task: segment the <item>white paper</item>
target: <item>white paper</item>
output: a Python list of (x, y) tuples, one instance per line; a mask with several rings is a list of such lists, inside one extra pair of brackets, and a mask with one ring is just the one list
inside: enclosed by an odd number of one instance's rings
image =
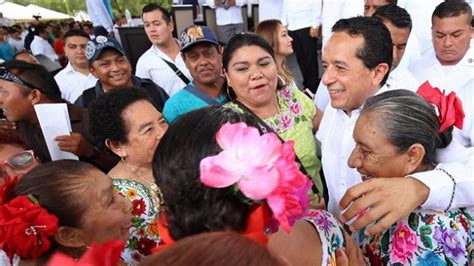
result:
[(34, 105), (35, 111), (49, 151), (52, 160), (54, 161), (64, 159), (71, 159), (78, 160), (78, 157), (72, 153), (68, 152), (61, 151), (58, 146), (58, 142), (54, 140), (56, 136), (65, 135), (69, 135), (72, 130), (67, 107), (67, 104), (63, 103), (55, 104), (38, 104)]

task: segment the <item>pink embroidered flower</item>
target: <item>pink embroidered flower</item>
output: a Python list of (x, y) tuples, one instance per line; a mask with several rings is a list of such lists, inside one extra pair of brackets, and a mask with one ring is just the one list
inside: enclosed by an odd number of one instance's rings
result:
[(307, 193), (311, 186), (311, 182), (305, 175), (300, 172), (299, 167), (295, 160), (295, 154), (293, 148), (294, 142), (281, 143), (280, 139), (273, 133), (260, 135), (256, 128), (249, 127), (244, 123), (231, 124), (227, 123), (217, 132), (216, 138), (219, 146), (224, 150), (217, 155), (204, 158), (200, 163), (201, 182), (208, 186), (218, 188), (228, 187), (235, 184), (244, 195), (253, 200), (259, 200), (266, 199), (268, 205), (272, 211), (274, 217), (285, 230), (289, 231), (293, 223), (306, 212), (308, 201)]
[(415, 233), (409, 227), (404, 224), (400, 222), (397, 226), (392, 239), (392, 250), (390, 256), (391, 262), (399, 262), (403, 264), (407, 264), (409, 259), (413, 258), (415, 250), (417, 249), (417, 238)]
[(299, 115), (301, 112), (301, 107), (299, 103), (297, 102), (295, 103), (294, 103), (290, 105), (290, 109), (291, 113), (295, 115)]
[(291, 92), (288, 88), (284, 88), (280, 90), (280, 94), (286, 99), (288, 100), (291, 99), (291, 95), (292, 96)]
[(291, 127), (293, 123), (293, 119), (289, 116), (288, 115), (284, 115), (280, 117), (280, 123), (282, 124), (283, 128), (287, 129)]

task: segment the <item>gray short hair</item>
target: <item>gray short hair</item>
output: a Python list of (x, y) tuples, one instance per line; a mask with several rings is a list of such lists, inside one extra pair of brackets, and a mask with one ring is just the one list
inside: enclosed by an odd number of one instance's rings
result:
[(425, 151), (425, 155), (423, 159), (423, 164), (430, 164), (434, 162), (436, 149), (445, 147), (452, 141), (452, 126), (440, 134), (439, 129), (439, 120), (434, 108), (420, 96), (413, 92), (406, 90), (394, 90), (385, 92), (370, 98), (366, 102), (361, 111), (361, 115), (371, 115), (376, 122), (384, 131), (389, 142), (395, 146), (401, 154), (404, 152), (412, 145), (418, 143), (424, 147)]

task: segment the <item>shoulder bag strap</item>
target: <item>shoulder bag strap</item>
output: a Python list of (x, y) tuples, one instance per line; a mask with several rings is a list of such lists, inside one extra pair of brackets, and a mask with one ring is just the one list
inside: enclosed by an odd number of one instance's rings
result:
[(166, 60), (161, 57), (160, 57), (174, 72), (185, 84), (189, 84), (190, 82), (190, 81), (176, 66), (176, 65)]

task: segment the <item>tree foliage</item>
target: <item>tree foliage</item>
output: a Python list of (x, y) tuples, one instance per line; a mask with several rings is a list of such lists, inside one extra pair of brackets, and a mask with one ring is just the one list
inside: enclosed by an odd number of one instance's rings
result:
[[(20, 4), (25, 6), (29, 4), (33, 4), (50, 9), (71, 15), (74, 15), (74, 13), (82, 10), (86, 12), (85, 0), (7, 0), (10, 2)], [(140, 16), (143, 6), (149, 3), (156, 3), (161, 5), (166, 8), (171, 8), (171, 0), (110, 0), (113, 8), (114, 14), (116, 16), (124, 15), (126, 9), (130, 10), (131, 14), (134, 16)]]

